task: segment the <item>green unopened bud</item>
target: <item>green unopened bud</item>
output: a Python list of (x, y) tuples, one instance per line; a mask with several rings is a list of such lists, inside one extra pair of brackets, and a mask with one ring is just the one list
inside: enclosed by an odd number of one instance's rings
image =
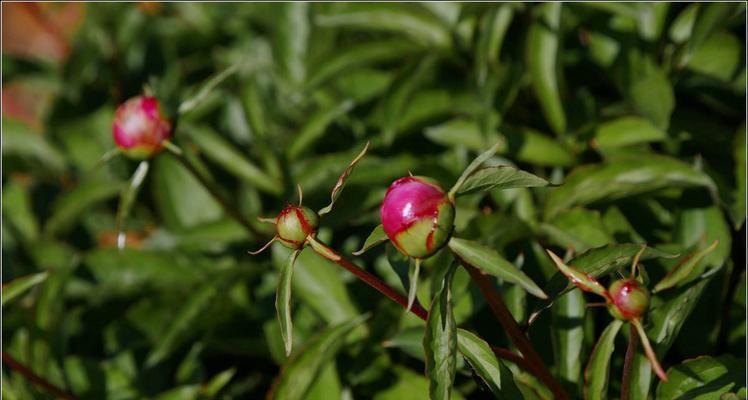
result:
[(315, 236), (319, 223), (319, 217), (317, 213), (307, 207), (301, 206), (287, 206), (278, 216), (276, 220), (277, 236), (280, 241), (289, 248), (298, 249), (303, 247), (308, 236)]
[(622, 320), (626, 320), (637, 319), (644, 315), (648, 307), (650, 299), (650, 292), (635, 279), (623, 279), (615, 281), (611, 284), (608, 290), (610, 301), (607, 307), (610, 313), (616, 318)]

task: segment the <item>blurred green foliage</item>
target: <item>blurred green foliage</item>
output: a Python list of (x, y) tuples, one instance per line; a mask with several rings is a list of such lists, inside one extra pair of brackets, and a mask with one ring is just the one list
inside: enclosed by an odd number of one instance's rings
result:
[[(293, 278), (294, 355), (287, 361), (273, 305), (279, 269), (290, 251), (275, 245), (269, 255), (250, 257), (245, 253), (263, 243), (227, 216), (205, 188), (167, 152), (157, 156), (125, 222), (129, 248), (121, 252), (114, 247), (118, 197), (138, 163), (119, 157), (101, 166), (96, 162), (113, 147), (110, 124), (115, 106), (149, 87), (179, 119), (174, 141), (245, 217), (272, 216), (295, 198), (295, 184), (303, 186), (305, 205), (323, 207), (339, 173), (368, 139), (373, 147), (354, 172), (319, 235), (346, 255), (359, 248), (378, 221), (378, 205), (389, 182), (410, 172), (433, 177), (449, 188), (473, 157), (501, 138), (504, 144), (492, 163), (516, 165), (561, 186), (553, 188), (497, 190), (460, 197), (457, 206), (456, 232), (494, 249), (547, 289), (555, 268), (542, 249), (575, 256), (590, 249), (618, 243), (646, 243), (668, 253), (684, 255), (719, 240), (718, 247), (699, 262), (687, 284), (656, 294), (646, 327), (665, 369), (675, 367), (670, 383), (658, 386), (641, 353), (634, 358), (633, 398), (733, 392), (745, 399), (745, 383), (732, 365), (744, 365), (745, 343), (745, 105), (745, 3), (421, 3), (85, 4), (85, 16), (69, 42), (69, 55), (58, 62), (3, 52), (2, 282), (28, 276), (3, 290), (3, 349), (42, 377), (84, 399), (136, 399), (262, 398), (270, 389), (283, 398), (426, 398), (428, 382), (424, 375), (423, 324), (308, 248), (298, 259)], [(530, 339), (574, 398), (583, 394), (583, 372), (594, 345), (611, 320), (605, 309), (586, 309), (586, 297), (575, 290), (560, 298), (528, 328)], [(509, 346), (506, 338), (464, 270), (456, 271), (452, 289), (456, 326), (469, 328), (494, 345)], [(404, 273), (388, 250), (376, 249), (354, 260), (400, 290)], [(473, 378), (469, 367), (458, 357), (453, 398), (489, 398), (492, 389)], [(505, 281), (499, 286), (514, 316), (522, 322), (543, 303)], [(49, 101), (36, 121), (12, 113), (12, 84)], [(49, 398), (16, 371), (3, 368), (3, 398)], [(425, 263), (418, 297), (424, 305), (437, 293), (446, 267), (438, 255)], [(610, 382), (594, 381), (614, 394), (620, 390), (625, 340), (608, 340)], [(525, 398), (548, 398), (547, 390), (532, 376), (507, 363)], [(650, 282), (656, 282), (679, 261), (668, 257), (644, 260)], [(628, 267), (611, 262), (602, 277)], [(679, 364), (698, 355), (712, 356)]]

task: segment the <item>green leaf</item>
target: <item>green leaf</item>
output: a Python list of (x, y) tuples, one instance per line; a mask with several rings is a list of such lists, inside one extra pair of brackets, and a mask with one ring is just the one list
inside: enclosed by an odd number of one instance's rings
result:
[(236, 368), (231, 368), (217, 374), (201, 388), (201, 394), (209, 398), (213, 398), (217, 397), (218, 393), (229, 383), (234, 376), (236, 372)]
[(389, 239), (384, 231), (382, 224), (379, 224), (370, 234), (365, 241), (361, 249), (352, 253), (354, 255), (358, 256), (381, 243), (385, 242)]
[[(299, 300), (313, 309), (321, 318), (329, 323), (338, 323), (356, 317), (359, 313), (355, 306), (345, 285), (338, 266), (309, 249), (300, 254), (295, 263), (292, 281), (292, 289), (294, 294)], [(281, 267), (292, 251), (280, 245), (273, 245), (273, 256), (276, 266)]]
[(443, 279), (441, 288), (434, 297), (430, 307), (426, 324), (426, 331), (423, 338), (423, 345), (426, 358), (426, 374), (429, 379), (429, 398), (433, 400), (444, 399), (449, 399), (455, 375), (457, 346), (457, 338), (456, 325), (453, 313), (452, 304), (451, 284), (456, 267), (453, 263)]
[(147, 175), (149, 167), (149, 163), (146, 159), (145, 161), (141, 161), (133, 174), (128, 184), (123, 190), (120, 197), (116, 218), (117, 247), (121, 249), (125, 247), (125, 239), (124, 224), (129, 215), (138, 192)]
[(301, 250), (294, 250), (283, 265), (280, 273), (280, 277), (276, 294), (275, 305), (282, 338), (283, 339), (286, 356), (291, 355), (293, 339), (292, 338), (293, 330), (291, 308), (291, 286), (294, 264)]
[(693, 168), (681, 161), (670, 157), (650, 155), (642, 155), (635, 157), (628, 157), (617, 159), (601, 164), (596, 164), (579, 167), (572, 171), (563, 185), (550, 191), (545, 209), (545, 218), (551, 218), (561, 211), (576, 205), (584, 205), (602, 201), (612, 201), (666, 188), (678, 187), (701, 186), (714, 189), (715, 185), (708, 175)]
[(736, 393), (740, 390), (745, 388), (745, 359), (741, 360), (729, 355), (723, 355), (718, 357), (704, 356), (689, 360), (668, 369), (668, 382), (660, 382), (657, 388), (657, 399), (684, 399), (706, 398), (723, 399), (726, 393)]
[(473, 121), (462, 118), (456, 118), (435, 126), (429, 127), (424, 130), (424, 135), (430, 140), (445, 147), (462, 146), (470, 150), (478, 152), (483, 151), (487, 146), (487, 141), (481, 133), (478, 124)]
[(454, 253), (458, 257), (479, 269), (483, 272), (499, 278), (507, 282), (516, 284), (522, 287), (530, 293), (542, 299), (548, 298), (547, 296), (529, 277), (507, 260), (502, 257), (494, 250), (476, 242), (468, 240), (452, 237), (449, 242), (449, 247)]
[(500, 190), (514, 188), (547, 186), (549, 182), (528, 172), (508, 166), (501, 165), (489, 167), (477, 170), (466, 179), (457, 193), (457, 195), (462, 195), (481, 191)]
[(280, 6), (280, 19), (276, 26), (276, 42), (280, 67), (293, 85), (301, 85), (304, 81), (306, 73), (306, 65), (305, 61), (311, 28), (309, 13), (309, 4), (305, 3), (285, 3)]
[(2, 307), (5, 307), (6, 303), (10, 302), (35, 286), (45, 281), (48, 276), (48, 272), (45, 271), (13, 279), (12, 281), (3, 284), (2, 291)]
[(716, 30), (722, 27), (725, 19), (734, 9), (734, 5), (729, 3), (717, 3), (702, 4), (697, 13), (692, 29), (690, 37), (687, 43), (687, 53), (684, 61), (688, 62), (688, 57), (696, 51), (712, 34)]
[(3, 140), (2, 153), (4, 156), (15, 155), (28, 159), (30, 161), (40, 163), (50, 171), (57, 173), (63, 172), (66, 167), (66, 162), (62, 153), (54, 146), (49, 141), (47, 137), (35, 132), (27, 125), (21, 122), (7, 119), (3, 116), (2, 121)]
[(348, 3), (338, 11), (317, 16), (314, 22), (323, 27), (336, 27), (351, 28), (363, 30), (380, 31), (399, 33), (409, 37), (419, 44), (444, 48), (449, 47), (451, 42), (449, 32), (444, 29), (440, 22), (434, 19), (412, 11), (402, 5), (365, 3), (355, 4)]
[(479, 155), (467, 166), (451, 189), (449, 191), (449, 197), (454, 199), (454, 196), (462, 187), (467, 179), (471, 175), (486, 161), (493, 156), (500, 147), (502, 143), (501, 142), (497, 142), (487, 150)]
[(219, 220), (223, 214), (221, 207), (210, 194), (194, 176), (170, 154), (163, 153), (154, 159), (154, 169), (151, 181), (152, 188), (151, 192), (155, 197), (155, 201), (161, 217), (170, 229), (177, 230), (194, 227)]
[(382, 132), (381, 136), (385, 145), (391, 145), (405, 124), (401, 121), (405, 119), (405, 112), (409, 109), (409, 105), (412, 101), (417, 89), (421, 87), (433, 68), (436, 60), (432, 57), (425, 57), (415, 64), (408, 67), (392, 85), (391, 89), (384, 98), (381, 105), (382, 109), (381, 126)]
[[(391, 385), (381, 390), (374, 395), (373, 400), (391, 400), (414, 399), (426, 399), (429, 388), (429, 381), (422, 374), (414, 372), (401, 366), (395, 366), (391, 372), (396, 376), (396, 381)], [(452, 398), (459, 400), (463, 399), (459, 391), (452, 389)]]
[(334, 53), (319, 64), (313, 71), (307, 82), (308, 88), (313, 88), (334, 77), (338, 76), (342, 73), (349, 70), (353, 70), (367, 65), (381, 63), (387, 61), (402, 59), (404, 57), (417, 51), (419, 48), (411, 43), (400, 40), (386, 39), (387, 40), (369, 41), (352, 45)]
[(3, 217), (17, 230), (19, 235), (22, 240), (28, 243), (35, 241), (39, 235), (39, 226), (36, 217), (33, 212), (31, 198), (28, 188), (22, 183), (15, 179), (10, 179), (3, 188), (2, 193), (2, 205)]
[[(621, 268), (630, 266), (634, 256), (642, 249), (640, 244), (614, 244), (590, 250), (576, 257), (567, 263), (576, 270), (593, 278), (600, 278), (616, 271)], [(539, 303), (529, 318), (530, 324), (536, 319), (542, 311), (550, 307), (557, 298), (571, 290), (575, 287), (562, 272), (557, 272), (549, 281), (544, 291), (550, 296)], [(640, 262), (650, 259), (662, 257), (672, 258), (677, 256), (648, 246), (640, 257)]]
[(604, 225), (599, 212), (596, 210), (590, 210), (579, 207), (576, 207), (569, 210), (562, 212), (555, 217), (548, 223), (541, 224), (540, 231), (548, 236), (550, 242), (557, 245), (579, 252), (583, 252), (593, 248), (600, 247), (614, 242), (615, 241)]
[(287, 400), (300, 400), (305, 398), (307, 392), (324, 368), (334, 357), (344, 342), (345, 336), (364, 321), (368, 316), (364, 315), (348, 321), (329, 327), (312, 338), (300, 352), (296, 353), (284, 367), (268, 398)]
[(277, 195), (282, 192), (282, 187), (281, 183), (261, 170), (219, 134), (207, 126), (190, 126), (182, 129), (200, 148), (208, 158), (220, 165), (228, 171), (246, 182), (267, 193)]
[(481, 85), (485, 84), (487, 75), (491, 68), (499, 64), (499, 54), (507, 31), (513, 18), (514, 8), (508, 4), (502, 4), (487, 11), (480, 21), (479, 26), (478, 40), (475, 47), (475, 57), (478, 74), (478, 84)]
[(546, 251), (556, 266), (571, 282), (584, 291), (591, 292), (608, 299), (608, 294), (607, 290), (603, 285), (599, 283), (597, 279), (589, 274), (583, 272), (566, 264), (563, 260), (550, 250), (546, 250)]
[(560, 29), (561, 11), (562, 3), (545, 3), (533, 8), (537, 12), (535, 16), (536, 20), (531, 23), (528, 32), (526, 56), (533, 88), (547, 122), (553, 131), (559, 136), (566, 131), (566, 119), (561, 99), (557, 73), (561, 34)]
[(737, 37), (729, 33), (723, 32), (717, 32), (709, 37), (693, 54), (689, 60), (687, 66), (688, 69), (720, 80), (724, 82), (730, 82), (741, 65), (742, 55), (742, 51), (745, 45)]
[(585, 334), (584, 327), (586, 308), (587, 304), (581, 291), (571, 291), (558, 299), (553, 309), (553, 327), (554, 349), (556, 354), (557, 372), (560, 378), (567, 382), (577, 385), (581, 377)]
[(665, 71), (648, 58), (644, 58), (641, 66), (637, 66), (631, 73), (634, 76), (629, 88), (628, 94), (634, 108), (638, 114), (647, 118), (655, 124), (659, 129), (666, 130), (669, 125), (671, 115), (675, 107), (675, 97), (673, 87)]
[(611, 358), (614, 348), (615, 338), (624, 322), (619, 320), (614, 320), (604, 330), (594, 347), (584, 373), (585, 382), (584, 389), (585, 399), (590, 400), (602, 400), (608, 398), (608, 388)]
[(239, 62), (228, 67), (219, 73), (208, 79), (194, 94), (183, 100), (178, 109), (178, 112), (181, 116), (193, 110), (206, 100), (214, 89), (233, 74), (239, 70), (240, 64)]
[(288, 148), (287, 153), (288, 158), (292, 160), (297, 158), (318, 139), (324, 135), (326, 130), (329, 125), (350, 111), (355, 105), (353, 101), (349, 100), (345, 100), (337, 104), (335, 104), (323, 109), (311, 116), (294, 138)]
[(517, 160), (541, 166), (565, 167), (575, 165), (575, 155), (565, 145), (546, 135), (533, 129), (525, 127), (521, 127), (517, 128), (507, 127), (505, 134), (506, 138), (507, 146), (498, 153), (502, 154), (506, 154), (516, 158)]
[(457, 336), (458, 347), (460, 351), (466, 358), (477, 374), (485, 383), (490, 389), (494, 396), (499, 399), (520, 399), (522, 396), (513, 379), (512, 374), (495, 355), (488, 344), (482, 339), (473, 333), (463, 329), (457, 329)]
[(681, 286), (689, 282), (691, 280), (686, 280), (691, 273), (704, 258), (716, 248), (719, 242), (715, 240), (710, 246), (696, 251), (683, 258), (683, 260), (670, 270), (655, 286), (653, 290), (654, 293), (676, 286)]
[(123, 189), (123, 184), (119, 182), (91, 180), (82, 183), (70, 192), (58, 197), (53, 208), (52, 216), (48, 219), (44, 228), (45, 233), (53, 235), (58, 233), (62, 233), (71, 228), (80, 216), (84, 213), (91, 210), (94, 206), (106, 201), (116, 196)]
[(323, 208), (318, 211), (319, 216), (322, 216), (330, 212), (335, 202), (344, 188), (349, 175), (350, 175), (356, 165), (366, 153), (369, 147), (369, 143), (368, 141), (359, 154), (352, 160), (341, 174), (335, 184), (331, 192), (331, 201), (329, 205)]
[(658, 141), (662, 141), (667, 137), (666, 133), (653, 125), (649, 120), (639, 117), (629, 116), (631, 117), (623, 117), (602, 123), (597, 128), (595, 134), (595, 144), (602, 150), (638, 144)]
[(212, 283), (208, 283), (189, 296), (184, 304), (177, 310), (173, 320), (168, 324), (166, 330), (162, 334), (151, 350), (145, 364), (148, 367), (152, 367), (162, 361), (167, 357), (185, 340), (191, 335), (195, 334), (195, 324), (197, 320), (203, 316), (215, 299), (220, 293), (216, 284)]

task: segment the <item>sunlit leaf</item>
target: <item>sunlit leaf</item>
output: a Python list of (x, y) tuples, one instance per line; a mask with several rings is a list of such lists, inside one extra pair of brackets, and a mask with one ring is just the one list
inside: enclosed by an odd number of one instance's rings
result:
[(498, 360), (488, 344), (482, 339), (471, 332), (461, 329), (457, 329), (457, 336), (458, 347), (460, 351), (467, 359), (478, 375), (486, 384), (496, 398), (503, 399), (517, 399), (522, 397), (514, 382), (511, 371), (504, 366), (502, 362)]
[(291, 354), (293, 341), (292, 339), (293, 329), (291, 309), (291, 284), (294, 264), (301, 250), (294, 250), (291, 254), (283, 266), (280, 273), (280, 278), (276, 295), (275, 305), (282, 338), (284, 343), (285, 352), (287, 356)]
[(560, 24), (562, 3), (545, 3), (535, 9), (536, 13), (535, 19), (529, 27), (526, 53), (527, 61), (532, 79), (532, 85), (548, 124), (556, 134), (561, 135), (566, 131), (566, 120), (560, 94), (557, 72), (558, 57), (560, 50), (561, 25)]
[(7, 283), (3, 283), (2, 292), (2, 304), (3, 308), (8, 303), (20, 296), (35, 286), (45, 281), (49, 275), (46, 271), (34, 274), (16, 278)]
[(542, 299), (548, 296), (529, 277), (510, 262), (502, 257), (494, 250), (476, 242), (468, 240), (455, 238), (449, 240), (449, 247), (458, 257), (474, 266), (483, 272), (494, 276), (507, 282), (517, 284), (533, 295)]
[(429, 396), (431, 400), (442, 399), (449, 399), (455, 375), (457, 346), (457, 330), (453, 313), (451, 287), (452, 280), (456, 266), (452, 265), (442, 281), (442, 285), (432, 301), (429, 311), (423, 342), (424, 350), (426, 357), (426, 374), (429, 379)]
[(600, 400), (608, 398), (608, 389), (610, 378), (611, 357), (614, 349), (614, 344), (616, 336), (624, 322), (619, 320), (613, 320), (605, 329), (600, 336), (596, 343), (584, 372), (585, 383), (584, 387), (585, 399), (590, 400)]
[(524, 171), (508, 166), (494, 166), (477, 170), (466, 179), (456, 194), (462, 195), (480, 191), (485, 191), (516, 188), (527, 187), (541, 187), (550, 184), (546, 180)]

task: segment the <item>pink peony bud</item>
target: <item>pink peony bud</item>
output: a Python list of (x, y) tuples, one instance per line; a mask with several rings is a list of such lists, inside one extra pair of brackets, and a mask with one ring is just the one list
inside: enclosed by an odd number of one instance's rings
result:
[(608, 290), (610, 301), (608, 305), (609, 312), (616, 318), (622, 320), (638, 319), (645, 313), (649, 305), (650, 295), (648, 290), (644, 287), (635, 279), (623, 279), (615, 281), (611, 284)]
[(280, 241), (289, 248), (298, 249), (303, 247), (308, 236), (315, 236), (319, 223), (319, 217), (317, 213), (307, 207), (301, 206), (288, 206), (280, 213), (276, 219), (277, 236)]
[(128, 100), (116, 109), (113, 125), (113, 135), (115, 143), (129, 157), (137, 159), (143, 159), (151, 157), (159, 153), (163, 147), (163, 141), (171, 138), (171, 123), (162, 110), (159, 102), (155, 97), (145, 96), (138, 96)]
[(416, 258), (425, 258), (435, 253), (446, 244), (453, 230), (454, 214), (454, 206), (446, 194), (436, 182), (429, 178), (413, 176), (398, 179), (392, 183), (387, 192), (381, 207), (381, 219), (384, 231), (395, 246), (405, 255)]

